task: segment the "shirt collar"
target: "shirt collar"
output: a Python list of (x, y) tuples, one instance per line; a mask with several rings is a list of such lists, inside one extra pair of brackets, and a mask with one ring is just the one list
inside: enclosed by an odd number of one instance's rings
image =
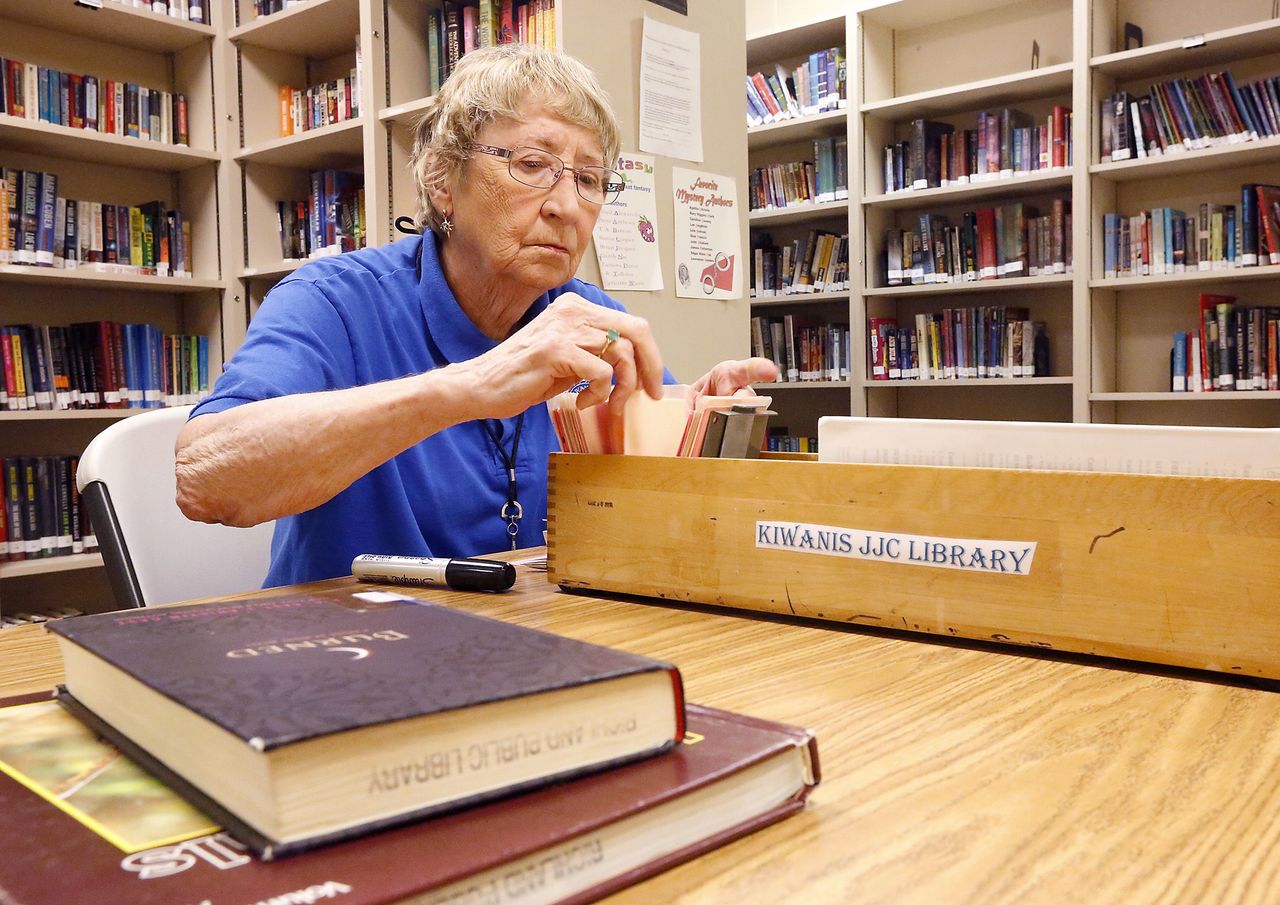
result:
[[(494, 348), (499, 343), (484, 334), (470, 319), (459, 305), (449, 286), (442, 269), (436, 237), (432, 231), (425, 229), (421, 242), (421, 260), (419, 286), (422, 313), (427, 332), (449, 362), (460, 362), (474, 358)], [(549, 294), (545, 293), (536, 299), (518, 324), (522, 327), (549, 305)]]

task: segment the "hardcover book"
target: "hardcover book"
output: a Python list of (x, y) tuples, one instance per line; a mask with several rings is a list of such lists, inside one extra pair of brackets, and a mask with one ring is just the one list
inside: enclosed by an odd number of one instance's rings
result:
[(669, 664), (382, 592), (343, 591), (104, 614), (50, 622), (64, 658), (67, 702), (130, 756), (157, 772), (266, 859), (460, 807), (666, 750), (684, 734), (680, 673)]
[(95, 905), (154, 905), (338, 900), (353, 905), (479, 901), (501, 905), (593, 901), (797, 812), (820, 777), (816, 741), (808, 731), (689, 704), (688, 732), (671, 753), (456, 813), (277, 861), (261, 861), (109, 746), (99, 742), (46, 698), (30, 696), (1, 702), (0, 719), (0, 900), (8, 905), (57, 905), (84, 900), (88, 889)]

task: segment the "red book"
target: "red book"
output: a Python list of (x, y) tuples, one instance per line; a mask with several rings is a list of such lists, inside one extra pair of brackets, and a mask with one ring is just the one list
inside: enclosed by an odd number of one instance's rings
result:
[[(182, 803), (88, 733), (41, 694), (6, 700), (0, 712), (0, 809), (0, 889), (10, 905), (60, 905), (84, 900), (88, 889), (95, 905), (168, 905), (191, 902), (338, 901), (351, 905), (387, 905), (434, 893), (431, 901), (505, 901), (503, 890), (521, 889), (520, 902), (593, 901), (799, 811), (820, 773), (815, 739), (804, 730), (689, 704), (685, 741), (668, 754), (458, 813), (272, 862), (256, 860), (234, 837), (202, 827), (197, 813), (177, 813)], [(132, 809), (135, 824), (166, 817), (175, 825), (184, 820), (192, 836), (125, 851), (76, 819), (75, 812), (96, 803), (99, 813)], [(36, 772), (61, 800), (57, 808), (14, 776)], [(84, 761), (93, 761), (99, 781), (76, 784)]]
[(1056, 167), (1062, 167), (1066, 165), (1066, 145), (1068, 138), (1066, 131), (1066, 108), (1060, 105), (1054, 105), (1052, 112), (1052, 155), (1051, 166)]
[(104, 119), (105, 125), (102, 130), (107, 134), (116, 134), (115, 83), (112, 79), (102, 81), (102, 103), (104, 110)]
[(499, 44), (508, 44), (516, 41), (516, 25), (513, 13), (513, 0), (501, 0), (500, 13)]
[(68, 705), (100, 732), (268, 859), (382, 829), (666, 751), (684, 735), (684, 702), (679, 672), (670, 664), (390, 594), (371, 600), (354, 587), (308, 595), (288, 594), (227, 606), (220, 603), (92, 615), (50, 623), (64, 661)]
[(996, 213), (994, 208), (982, 208), (977, 211), (978, 243), (978, 257), (979, 279), (999, 279), (997, 252), (996, 247)]

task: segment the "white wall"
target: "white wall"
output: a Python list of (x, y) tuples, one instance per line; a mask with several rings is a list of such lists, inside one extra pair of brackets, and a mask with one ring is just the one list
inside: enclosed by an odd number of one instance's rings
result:
[[(645, 0), (571, 0), (565, 4), (560, 45), (592, 68), (609, 94), (621, 124), (623, 151), (638, 152), (638, 132), (640, 54), (644, 16), (700, 34), (702, 133), (705, 159), (700, 163), (658, 156), (656, 178), (659, 240), (665, 287), (661, 292), (610, 292), (630, 310), (650, 320), (668, 367), (683, 382), (692, 382), (717, 361), (749, 355), (749, 281), (744, 279), (744, 297), (733, 301), (676, 298), (673, 258), (674, 223), (671, 171), (673, 165), (731, 176), (738, 180), (738, 200), (743, 210), (741, 238), (744, 255), (749, 247), (745, 213), (747, 162), (742, 84), (746, 66), (744, 4), (739, 0), (690, 0), (688, 17)], [(598, 284), (600, 274), (593, 249), (584, 258), (578, 276)]]

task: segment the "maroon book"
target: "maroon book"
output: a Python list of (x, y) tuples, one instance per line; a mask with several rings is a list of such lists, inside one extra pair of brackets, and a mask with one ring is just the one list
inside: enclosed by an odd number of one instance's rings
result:
[[(2, 905), (59, 905), (91, 899), (97, 905), (243, 905), (250, 902), (339, 900), (350, 905), (476, 901), (533, 903), (590, 902), (799, 811), (820, 776), (816, 740), (805, 730), (690, 704), (684, 742), (665, 754), (488, 804), (270, 862), (257, 859), (229, 834), (213, 833), (128, 854), (5, 773), (0, 773), (0, 892)], [(125, 787), (117, 793), (124, 798), (139, 791)], [(6, 761), (5, 743), (0, 741), (0, 764)], [(63, 804), (76, 805), (75, 795), (67, 795)]]
[(49, 622), (63, 655), (70, 704), (83, 706), (87, 723), (236, 833), (263, 857), (270, 858), (558, 780), (664, 751), (684, 734), (680, 673), (670, 664), (383, 592), (343, 589), (315, 594), (110, 613)]

